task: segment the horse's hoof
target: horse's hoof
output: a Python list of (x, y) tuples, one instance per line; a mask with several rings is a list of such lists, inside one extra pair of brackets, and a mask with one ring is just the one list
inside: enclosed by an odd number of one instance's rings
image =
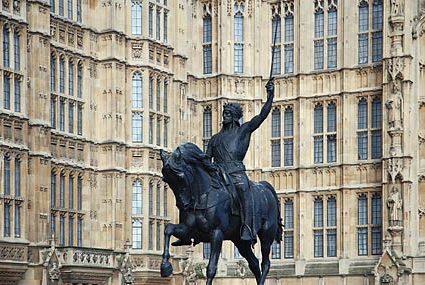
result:
[(168, 277), (172, 274), (173, 270), (173, 268), (170, 262), (167, 261), (167, 262), (162, 263), (161, 266), (161, 277)]

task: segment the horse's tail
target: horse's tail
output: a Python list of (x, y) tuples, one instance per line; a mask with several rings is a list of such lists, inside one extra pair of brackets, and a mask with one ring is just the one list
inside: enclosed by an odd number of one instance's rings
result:
[(277, 230), (276, 235), (274, 239), (279, 242), (280, 241), (282, 241), (283, 229), (284, 226), (282, 222), (281, 213), (281, 206), (275, 190), (273, 186), (268, 182), (266, 181), (262, 181), (265, 185), (270, 191), (275, 199), (277, 207)]

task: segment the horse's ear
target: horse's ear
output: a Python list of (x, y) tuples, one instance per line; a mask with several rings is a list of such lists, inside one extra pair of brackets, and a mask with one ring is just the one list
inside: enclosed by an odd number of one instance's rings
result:
[(160, 156), (163, 164), (165, 164), (167, 160), (167, 158), (165, 154), (165, 151), (161, 149), (160, 152)]

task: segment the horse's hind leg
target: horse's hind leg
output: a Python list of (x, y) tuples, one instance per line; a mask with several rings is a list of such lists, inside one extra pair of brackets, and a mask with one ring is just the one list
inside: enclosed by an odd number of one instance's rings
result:
[(262, 240), (261, 241), (261, 251), (262, 255), (261, 270), (262, 271), (261, 276), (260, 282), (257, 284), (262, 285), (266, 282), (265, 281), (266, 277), (270, 269), (271, 262), (269, 257), (271, 248), (271, 244), (273, 243), (273, 239), (271, 239), (271, 242), (269, 237), (267, 237)]
[(250, 241), (245, 241), (239, 240), (238, 242), (234, 241), (234, 243), (238, 249), (240, 254), (247, 260), (249, 267), (251, 271), (254, 275), (258, 284), (260, 284), (261, 277), (261, 273), (259, 265), (259, 262), (252, 250)]

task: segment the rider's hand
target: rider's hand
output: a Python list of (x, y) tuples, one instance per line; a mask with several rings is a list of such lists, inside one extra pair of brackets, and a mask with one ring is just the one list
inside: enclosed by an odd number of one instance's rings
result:
[(267, 83), (265, 86), (267, 93), (267, 99), (269, 99), (274, 96), (274, 78), (271, 78)]

